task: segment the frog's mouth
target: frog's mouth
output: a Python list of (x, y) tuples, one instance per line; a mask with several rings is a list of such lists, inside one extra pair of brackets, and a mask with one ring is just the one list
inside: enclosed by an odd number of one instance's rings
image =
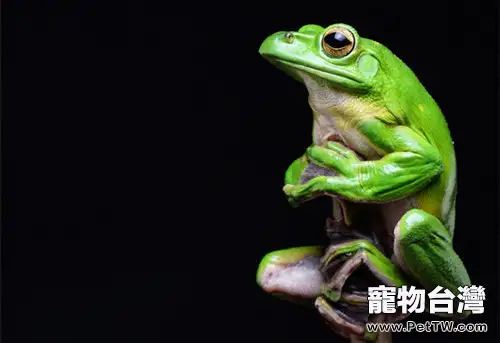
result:
[(362, 81), (360, 80), (354, 75), (342, 69), (334, 67), (329, 67), (328, 70), (324, 70), (318, 66), (301, 62), (300, 64), (296, 62), (277, 58), (275, 61), (296, 70), (300, 70), (305, 72), (319, 77), (323, 79), (331, 79), (332, 77), (335, 79), (340, 78), (344, 80), (348, 80), (354, 82), (358, 84), (362, 84)]
[(297, 71), (302, 71), (312, 76), (312, 77), (330, 81), (332, 83), (339, 86), (352, 89), (360, 89), (365, 88), (364, 82), (355, 75), (341, 68), (333, 66), (323, 67), (309, 62), (297, 61), (290, 59), (286, 59), (265, 55), (263, 56), (278, 68), (290, 75), (301, 82), (301, 77), (297, 75)]

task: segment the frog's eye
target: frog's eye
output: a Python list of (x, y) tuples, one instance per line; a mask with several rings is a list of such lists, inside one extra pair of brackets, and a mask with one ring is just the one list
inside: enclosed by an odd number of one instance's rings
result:
[(330, 55), (337, 57), (343, 57), (349, 54), (353, 50), (355, 41), (354, 35), (348, 30), (342, 27), (334, 27), (325, 32), (323, 36), (322, 43), (323, 49)]

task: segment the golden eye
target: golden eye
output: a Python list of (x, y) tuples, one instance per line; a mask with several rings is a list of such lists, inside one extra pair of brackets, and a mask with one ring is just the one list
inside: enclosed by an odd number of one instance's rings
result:
[(335, 27), (330, 29), (323, 35), (322, 44), (324, 50), (330, 55), (337, 57), (343, 57), (349, 54), (353, 50), (355, 43), (355, 39), (353, 34), (348, 30), (342, 27)]

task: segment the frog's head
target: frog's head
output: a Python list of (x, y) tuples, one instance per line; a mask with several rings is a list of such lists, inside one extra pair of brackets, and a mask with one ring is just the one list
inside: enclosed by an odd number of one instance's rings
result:
[(372, 100), (376, 100), (377, 94), (382, 96), (385, 85), (393, 79), (394, 68), (399, 63), (393, 54), (387, 48), (375, 41), (360, 37), (354, 28), (345, 24), (335, 24), (325, 28), (315, 25), (307, 25), (300, 28), (298, 32), (285, 31), (275, 33), (267, 38), (262, 44), (259, 50), (260, 54), (282, 70), (296, 79), (306, 84), (310, 93), (341, 90), (345, 93), (369, 94)]

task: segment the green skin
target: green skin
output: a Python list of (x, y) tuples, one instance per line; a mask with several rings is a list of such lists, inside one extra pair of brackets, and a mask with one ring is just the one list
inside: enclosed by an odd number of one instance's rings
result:
[[(352, 266), (366, 265), (384, 284), (396, 286), (418, 284), (429, 292), (439, 285), (456, 294), (459, 286), (471, 284), (465, 267), (452, 245), (454, 231), (456, 188), (456, 164), (453, 144), (447, 124), (438, 106), (411, 70), (386, 47), (372, 40), (360, 37), (354, 28), (344, 24), (336, 24), (325, 28), (315, 25), (306, 25), (297, 32), (278, 32), (268, 37), (262, 44), (259, 51), (262, 56), (306, 86), (309, 92), (309, 102), (314, 114), (313, 144), (302, 157), (293, 162), (286, 172), (284, 191), (290, 202), (296, 205), (322, 195), (328, 195), (343, 202), (380, 204), (380, 208), (387, 220), (386, 231), (394, 236), (392, 259), (388, 258), (369, 241), (361, 239), (347, 243), (329, 253), (328, 260), (347, 254), (353, 255)], [(295, 265), (308, 256), (322, 256), (322, 248), (313, 246), (276, 251), (264, 256), (257, 273), (257, 282), (266, 291), (284, 296), (315, 299), (319, 295), (300, 291), (294, 292), (293, 287), (268, 287), (266, 271)], [(354, 48), (343, 56), (334, 55), (322, 45), (325, 34), (333, 29), (346, 30), (352, 34)], [(318, 176), (303, 184), (299, 184), (299, 176), (309, 161), (337, 172), (336, 176)], [(332, 301), (339, 301), (342, 282), (333, 280), (333, 285), (319, 291)], [(453, 314), (457, 318), (465, 318), (469, 313)]]

